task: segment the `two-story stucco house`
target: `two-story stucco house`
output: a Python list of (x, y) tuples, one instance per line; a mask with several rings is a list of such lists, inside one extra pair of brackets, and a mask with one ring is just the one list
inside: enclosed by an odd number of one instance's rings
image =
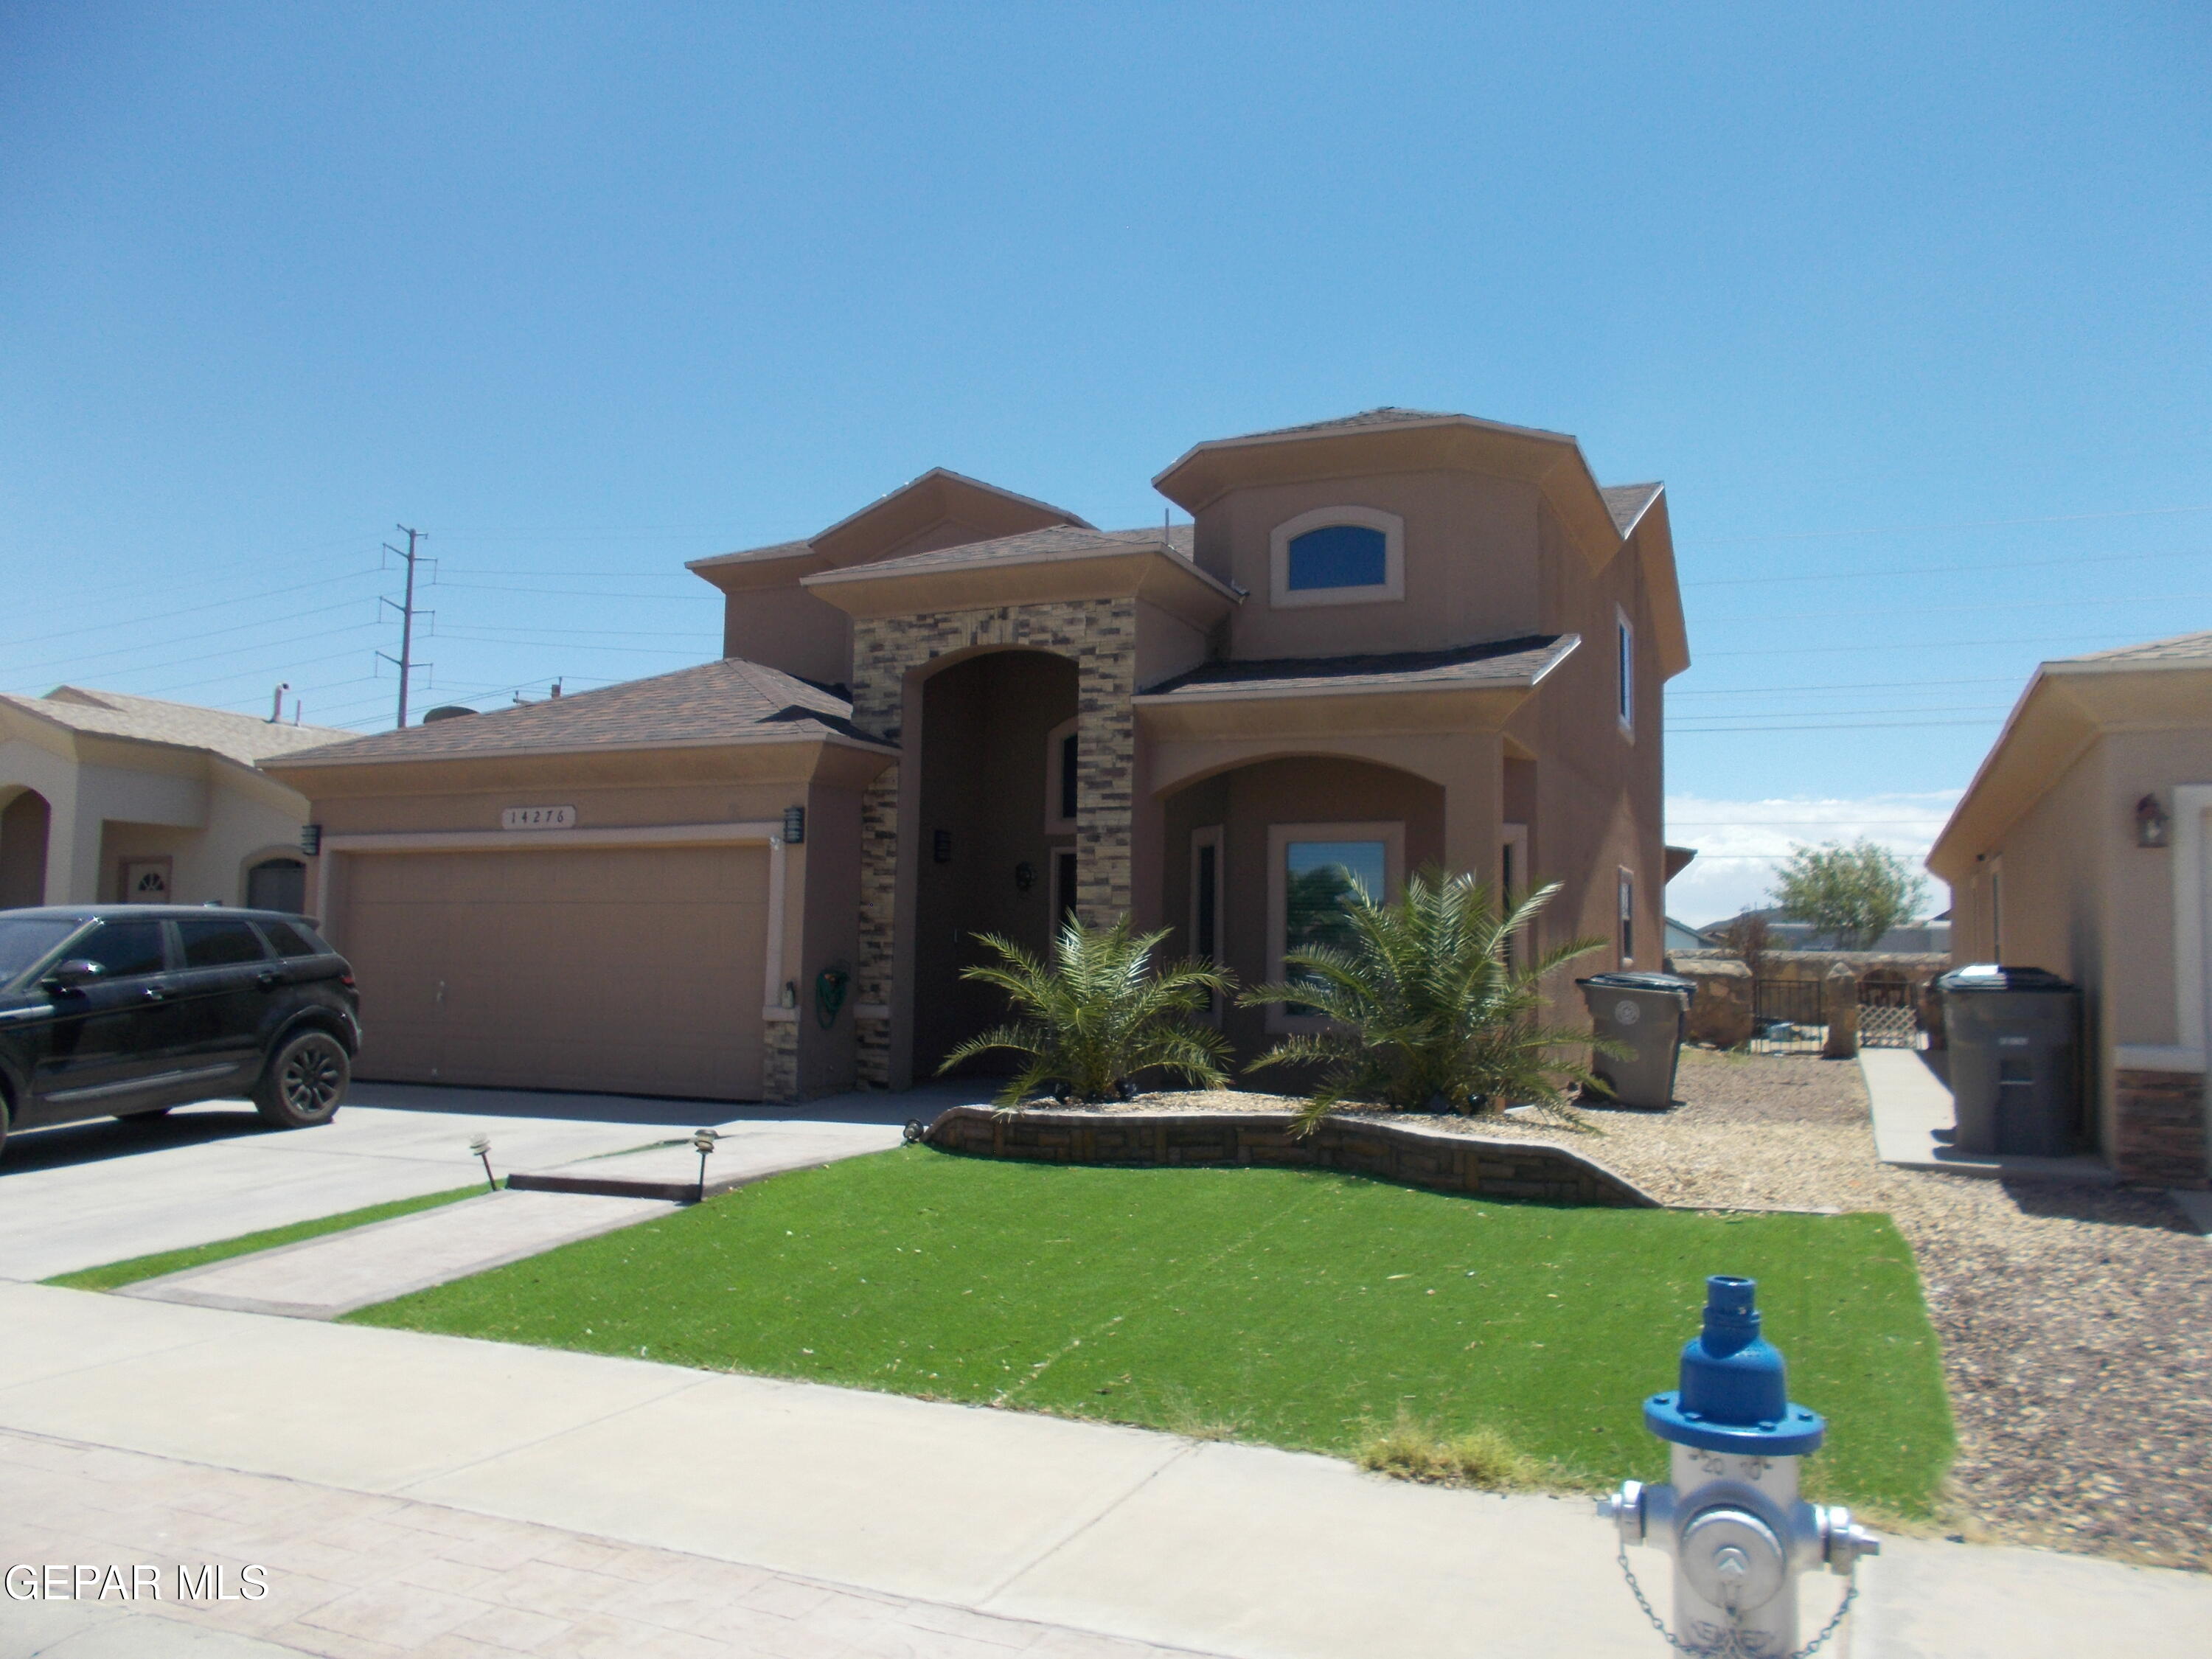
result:
[[(1351, 878), (1386, 893), (1425, 864), (1565, 887), (1541, 932), (1607, 941), (1594, 966), (1658, 966), (1662, 954), (1662, 690), (1688, 659), (1662, 487), (1598, 485), (1573, 438), (1468, 417), (1391, 410), (1194, 446), (1153, 481), (1190, 526), (1103, 532), (1063, 508), (938, 470), (806, 539), (698, 560), (690, 568), (725, 594), (726, 659), (698, 668), (550, 702), (404, 730), (270, 763), (311, 799), (322, 831), (319, 905), (363, 985), (369, 1077), (768, 1097), (926, 1079), (952, 1045), (1005, 1012), (996, 994), (959, 981), (983, 931), (1044, 948), (1061, 913), (1176, 929), (1170, 950), (1213, 956), (1249, 983), (1278, 975), (1285, 946), (1327, 928), (1329, 897)], [(1285, 1010), (1218, 1011), (1239, 1051), (1256, 1052)]]

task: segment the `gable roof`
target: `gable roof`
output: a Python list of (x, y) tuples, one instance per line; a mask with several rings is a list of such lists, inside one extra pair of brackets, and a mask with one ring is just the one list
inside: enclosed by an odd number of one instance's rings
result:
[(255, 715), (131, 695), (63, 685), (40, 697), (0, 693), (0, 703), (70, 731), (206, 751), (248, 767), (267, 757), (320, 746), (354, 735), (341, 729), (274, 723)]
[(1624, 541), (1632, 534), (1638, 524), (1664, 490), (1663, 483), (1650, 483), (1599, 487), (1599, 493)]
[(1988, 850), (2064, 775), (2075, 761), (2111, 727), (2135, 726), (2212, 727), (2212, 632), (2197, 632), (2039, 664), (1927, 855), (1926, 866), (1947, 881), (1958, 882), (1971, 871), (1973, 854)]
[(774, 668), (738, 659), (724, 659), (688, 669), (532, 703), (371, 735), (286, 757), (286, 766), (331, 766), (496, 755), (772, 741), (805, 742), (834, 738), (878, 744), (881, 742), (852, 725), (850, 702), (833, 691)]
[(1195, 526), (1184, 526), (1104, 532), (1086, 527), (1055, 526), (883, 560), (806, 579), (809, 586), (995, 560), (1012, 562), (1053, 556), (1078, 556), (1089, 552), (1122, 552), (1133, 549), (1164, 547), (1187, 560), (1192, 556)]
[(948, 520), (977, 526), (985, 533), (975, 539), (1050, 526), (1071, 526), (1089, 532), (1089, 522), (1062, 508), (939, 466), (918, 476), (805, 539), (780, 543), (690, 561), (685, 567), (711, 581), (718, 570), (811, 556), (820, 567), (833, 568), (866, 562)]

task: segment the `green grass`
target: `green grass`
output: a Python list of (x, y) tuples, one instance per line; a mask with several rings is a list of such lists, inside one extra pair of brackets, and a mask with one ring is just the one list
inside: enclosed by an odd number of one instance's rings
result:
[(1696, 1330), (1706, 1273), (1757, 1277), (1768, 1334), (1790, 1358), (1791, 1396), (1831, 1415), (1832, 1444), (1814, 1461), (1832, 1498), (1917, 1516), (1930, 1512), (1954, 1443), (1938, 1356), (1909, 1249), (1887, 1218), (1559, 1208), (1449, 1197), (1339, 1175), (1263, 1170), (1110, 1170), (988, 1162), (913, 1147), (779, 1177), (685, 1211), (349, 1316), (356, 1322), (471, 1335), (1129, 1423), (1355, 1456), (1404, 1419), (1449, 1441), (1487, 1432), (1567, 1486), (1664, 1476), (1665, 1452), (1640, 1426), (1641, 1398), (1674, 1383), (1680, 1345)]
[(138, 1257), (57, 1276), (42, 1282), (66, 1288), (105, 1291), (225, 1260), (435, 1207), (483, 1193), (483, 1186), (472, 1186), (367, 1207), (193, 1247)]

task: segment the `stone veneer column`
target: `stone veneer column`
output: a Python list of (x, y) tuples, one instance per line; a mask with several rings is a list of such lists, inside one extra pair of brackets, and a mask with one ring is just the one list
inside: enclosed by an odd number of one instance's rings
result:
[(772, 1102), (794, 1101), (799, 1097), (798, 1066), (799, 1035), (796, 1019), (770, 1019), (764, 1022), (763, 1099)]
[[(982, 646), (1045, 651), (1071, 658), (1078, 668), (1078, 908), (1086, 921), (1105, 924), (1132, 908), (1130, 828), (1134, 768), (1135, 604), (1128, 598), (855, 619), (854, 720), (862, 729), (904, 744), (904, 696), (908, 675), (939, 657)], [(897, 995), (896, 922), (900, 837), (899, 805), (902, 769), (919, 757), (910, 755), (876, 779), (863, 798), (859, 963), (854, 986), (858, 1075), (864, 1085), (884, 1088), (891, 1080), (890, 1012)]]
[(2203, 1188), (2208, 1183), (2206, 1077), (2203, 1073), (2120, 1068), (2115, 1072), (2113, 1165), (2124, 1179), (2170, 1187)]

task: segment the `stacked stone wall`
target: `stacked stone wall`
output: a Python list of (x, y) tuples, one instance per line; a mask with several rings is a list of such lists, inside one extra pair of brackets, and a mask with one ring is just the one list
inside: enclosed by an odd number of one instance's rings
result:
[(1038, 1109), (1004, 1115), (985, 1107), (955, 1107), (936, 1117), (923, 1137), (930, 1146), (960, 1153), (1016, 1160), (1106, 1166), (1261, 1166), (1336, 1170), (1443, 1192), (1589, 1206), (1658, 1207), (1657, 1201), (1615, 1173), (1555, 1144), (1492, 1139), (1364, 1118), (1330, 1117), (1307, 1137), (1292, 1133), (1293, 1115), (1279, 1112), (1101, 1113)]
[(2123, 1178), (2167, 1187), (2201, 1188), (2208, 1187), (2206, 1079), (2201, 1073), (2119, 1068), (2115, 1074), (2113, 1164)]
[[(853, 719), (862, 729), (901, 742), (907, 680), (911, 672), (941, 657), (983, 647), (1047, 651), (1073, 659), (1078, 670), (1077, 909), (1087, 922), (1104, 924), (1133, 908), (1131, 830), (1135, 758), (1133, 697), (1137, 621), (1134, 599), (1123, 599), (1048, 603), (857, 620)], [(858, 1073), (863, 1084), (881, 1087), (890, 1082), (890, 1014), (896, 997), (896, 904), (900, 833), (898, 805), (902, 762), (882, 773), (863, 797), (859, 961), (854, 985)]]
[(769, 1019), (763, 1022), (763, 1099), (773, 1102), (796, 1100), (801, 1093), (799, 1082), (799, 1029), (795, 1019)]

